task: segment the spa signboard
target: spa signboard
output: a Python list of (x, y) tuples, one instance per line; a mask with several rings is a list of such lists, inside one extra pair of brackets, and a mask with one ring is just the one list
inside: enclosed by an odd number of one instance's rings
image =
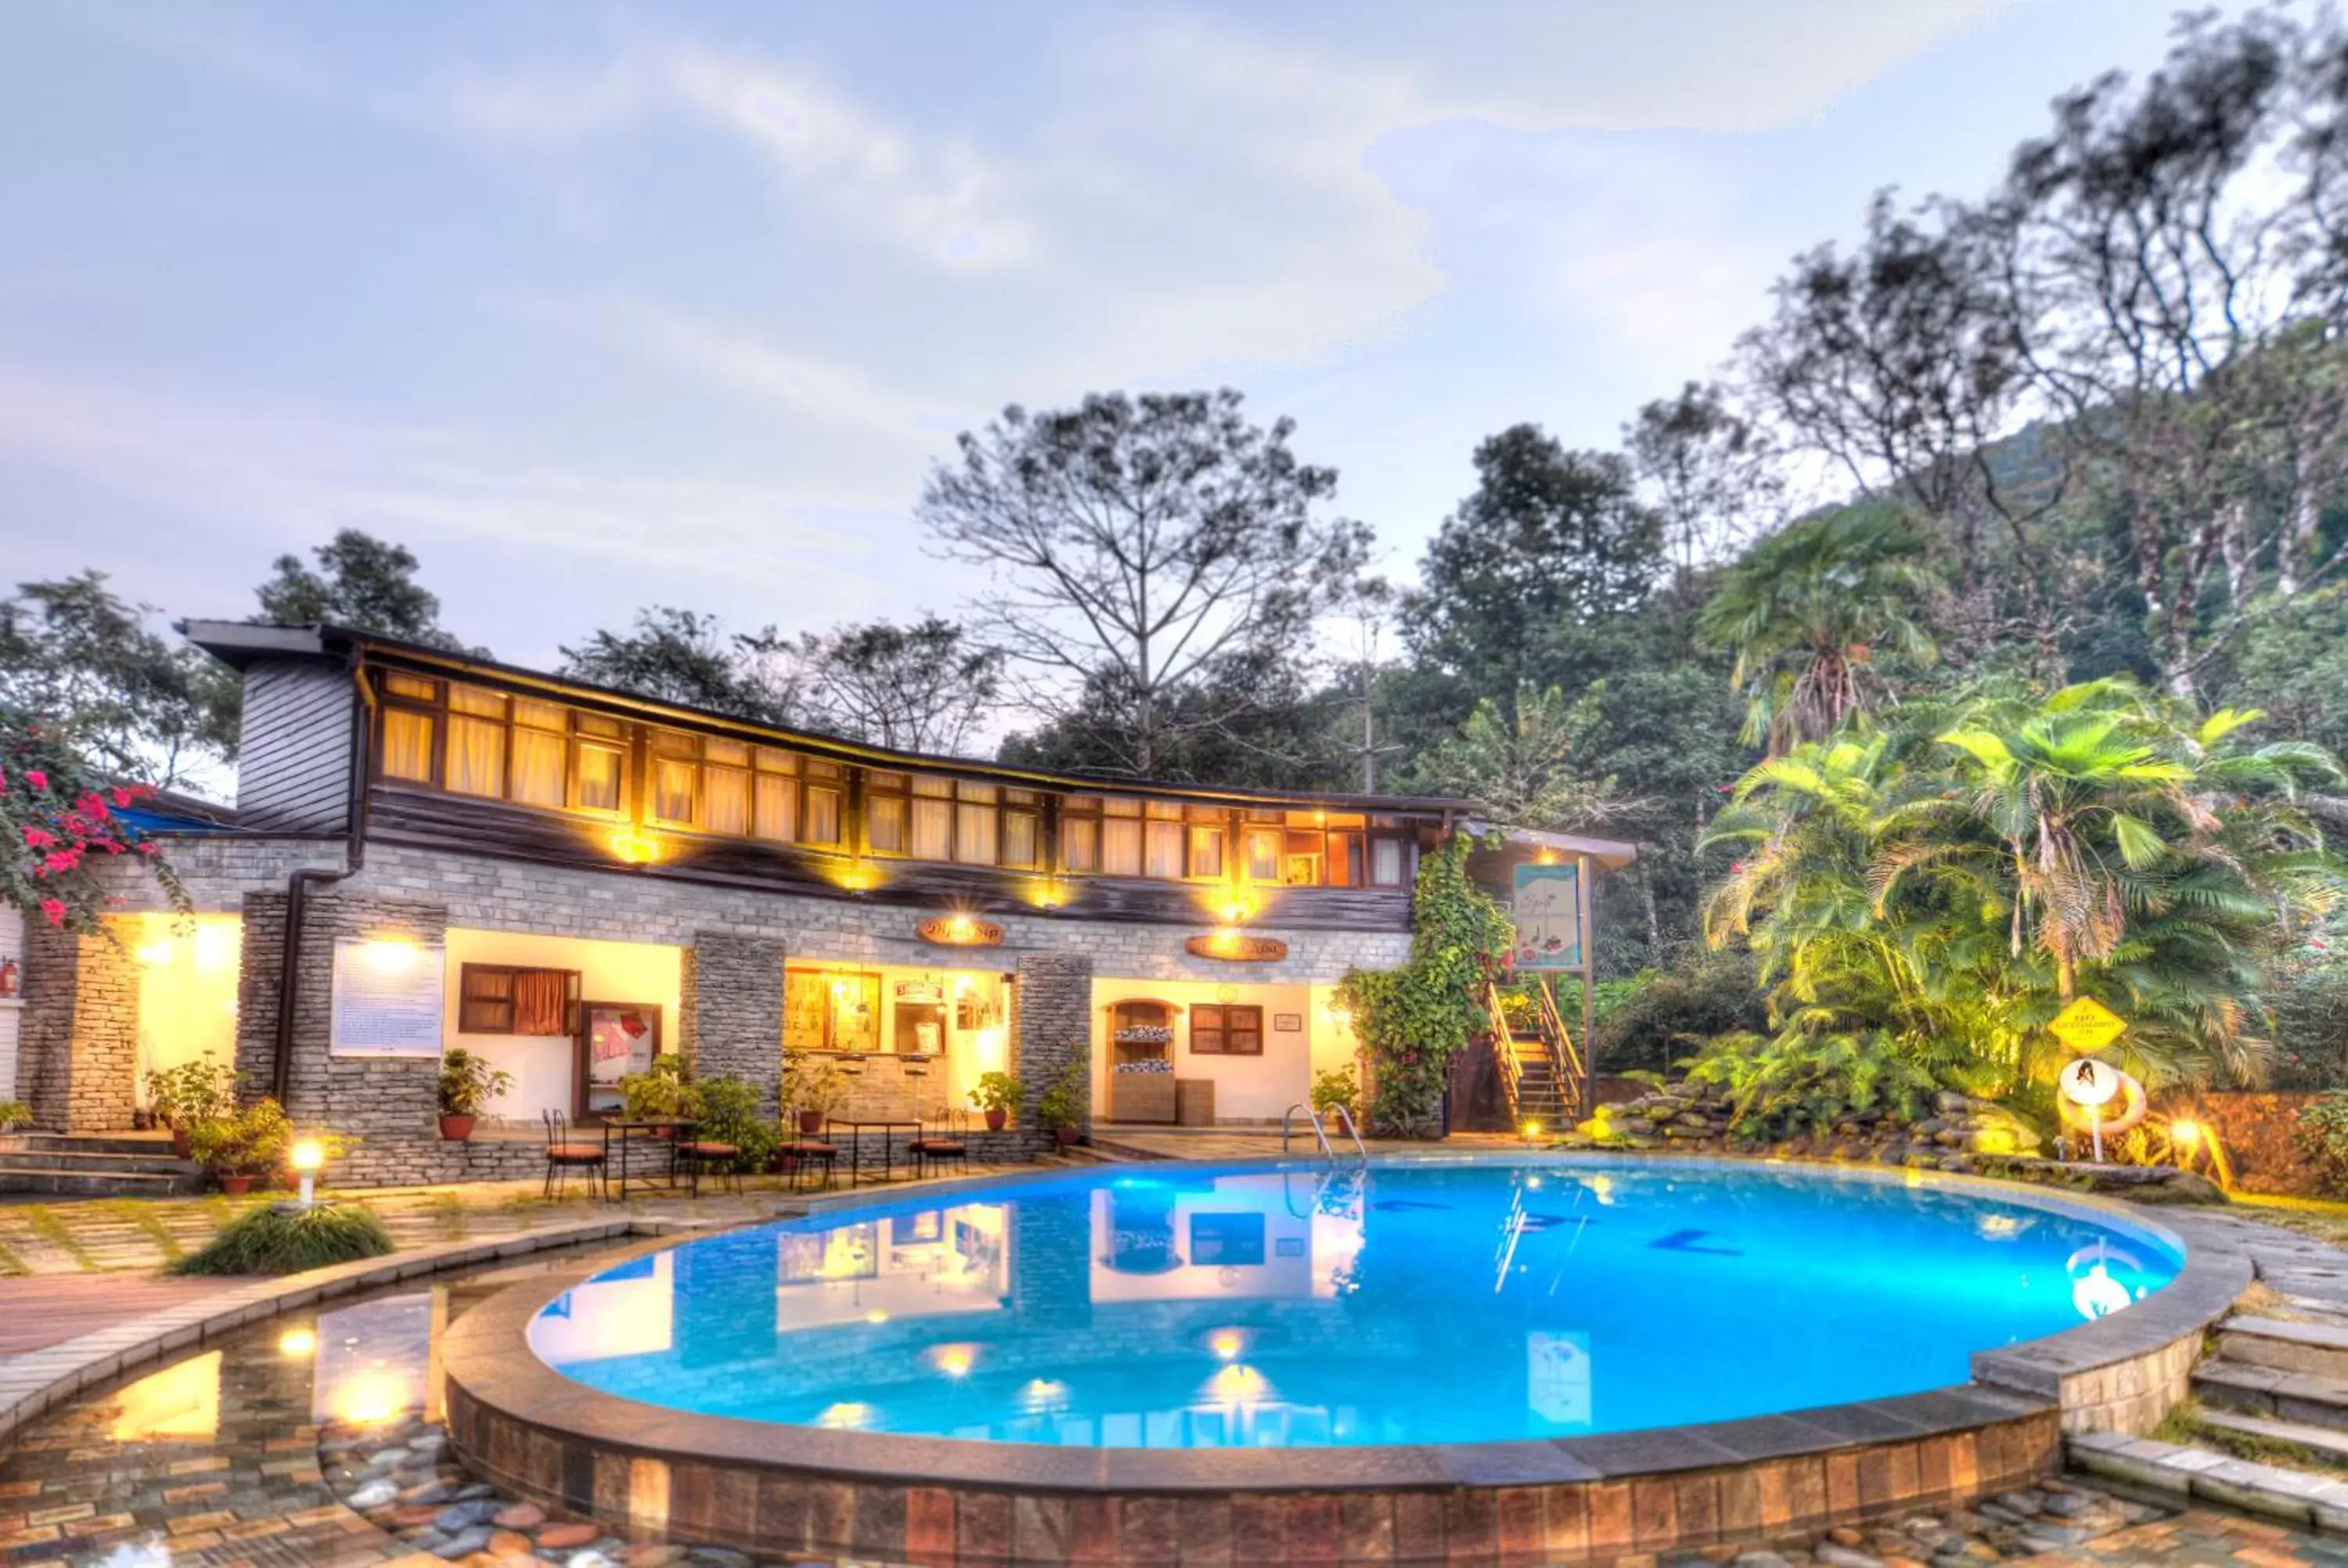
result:
[(1514, 866), (1510, 917), (1514, 927), (1514, 966), (1520, 970), (1579, 970), (1582, 961), (1582, 946), (1580, 870), (1577, 864), (1528, 862)]

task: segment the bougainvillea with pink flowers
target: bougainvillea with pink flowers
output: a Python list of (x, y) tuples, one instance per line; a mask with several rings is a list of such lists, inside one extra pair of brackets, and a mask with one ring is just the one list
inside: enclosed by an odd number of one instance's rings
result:
[(18, 711), (0, 706), (0, 900), (23, 909), (27, 918), (80, 934), (103, 934), (102, 917), (111, 898), (108, 868), (118, 864), (133, 866), (158, 883), (170, 908), (184, 915), (190, 907), (187, 894), (163, 856), (161, 844), (139, 830), (121, 815), (155, 793), (145, 785), (115, 784), (88, 773), (58, 730)]

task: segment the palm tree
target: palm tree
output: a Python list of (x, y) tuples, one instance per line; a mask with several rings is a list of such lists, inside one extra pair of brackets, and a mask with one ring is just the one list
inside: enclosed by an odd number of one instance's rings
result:
[(1708, 645), (1735, 653), (1732, 684), (1749, 698), (1745, 740), (1781, 755), (1800, 742), (1823, 740), (1854, 715), (1878, 712), (1892, 700), (1888, 683), (1875, 665), (1879, 653), (1889, 651), (1920, 665), (1937, 656), (1922, 614), (1940, 587), (1925, 560), (1926, 544), (1897, 506), (1865, 504), (1798, 522), (1758, 542), (1724, 573), (1718, 589), (1698, 616), (1698, 633)]

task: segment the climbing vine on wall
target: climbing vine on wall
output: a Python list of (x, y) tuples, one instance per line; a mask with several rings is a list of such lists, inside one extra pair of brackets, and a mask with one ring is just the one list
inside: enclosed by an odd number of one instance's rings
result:
[(1413, 938), (1409, 959), (1399, 968), (1385, 972), (1352, 971), (1338, 988), (1338, 998), (1353, 1015), (1354, 1030), (1370, 1058), (1374, 1087), (1369, 1117), (1375, 1129), (1390, 1135), (1426, 1136), (1436, 1131), (1449, 1064), (1490, 1023), (1481, 1000), (1488, 979), (1503, 969), (1511, 948), (1512, 929), (1506, 912), (1471, 883), (1465, 869), (1472, 841), (1457, 835), (1438, 851), (1423, 858), (1415, 888)]

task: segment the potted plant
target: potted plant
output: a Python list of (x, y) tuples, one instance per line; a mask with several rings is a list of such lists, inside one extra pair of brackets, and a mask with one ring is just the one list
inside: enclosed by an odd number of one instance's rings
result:
[[(623, 1076), (617, 1083), (623, 1098), (623, 1114), (626, 1120), (650, 1122), (692, 1119), (698, 1106), (695, 1087), (685, 1078), (683, 1060), (673, 1052), (656, 1056), (646, 1072)], [(668, 1136), (675, 1132), (671, 1125), (655, 1127), (654, 1136)]]
[(0, 1101), (0, 1132), (13, 1132), (29, 1124), (34, 1117), (31, 1108), (23, 1102), (13, 1101)]
[(231, 1114), (243, 1077), (206, 1052), (196, 1060), (148, 1072), (146, 1083), (150, 1108), (158, 1120), (171, 1131), (174, 1155), (184, 1160), (192, 1156), (192, 1132), (196, 1127)]
[(786, 1051), (784, 1091), (788, 1107), (795, 1113), (799, 1132), (809, 1137), (820, 1132), (829, 1117), (846, 1101), (850, 1088), (849, 1079), (837, 1063), (829, 1059), (802, 1051)]
[(752, 1083), (734, 1076), (716, 1075), (696, 1081), (692, 1086), (695, 1093), (699, 1142), (731, 1145), (737, 1151), (731, 1168), (742, 1173), (766, 1170), (779, 1144), (778, 1126), (757, 1114), (758, 1090)]
[(1314, 1114), (1324, 1121), (1338, 1108), (1344, 1108), (1350, 1121), (1356, 1118), (1354, 1106), (1358, 1092), (1358, 1085), (1353, 1067), (1348, 1066), (1315, 1073), (1309, 1096)]
[(1038, 1119), (1054, 1132), (1056, 1143), (1064, 1148), (1074, 1144), (1087, 1109), (1083, 1063), (1071, 1061), (1038, 1099)]
[(995, 1071), (983, 1073), (968, 1096), (973, 1104), (983, 1112), (986, 1126), (991, 1131), (1002, 1131), (1008, 1122), (1010, 1113), (1018, 1108), (1024, 1097), (1024, 1086), (1016, 1076), (1004, 1071)]
[(444, 1141), (466, 1142), (470, 1138), (481, 1109), (489, 1098), (506, 1092), (513, 1083), (511, 1074), (490, 1064), (485, 1058), (458, 1046), (444, 1052), (438, 1085), (439, 1134)]
[(201, 1122), (190, 1131), (192, 1153), (219, 1182), (223, 1193), (238, 1196), (248, 1192), (260, 1175), (284, 1163), (295, 1132), (291, 1120), (275, 1100), (264, 1098), (243, 1109)]

